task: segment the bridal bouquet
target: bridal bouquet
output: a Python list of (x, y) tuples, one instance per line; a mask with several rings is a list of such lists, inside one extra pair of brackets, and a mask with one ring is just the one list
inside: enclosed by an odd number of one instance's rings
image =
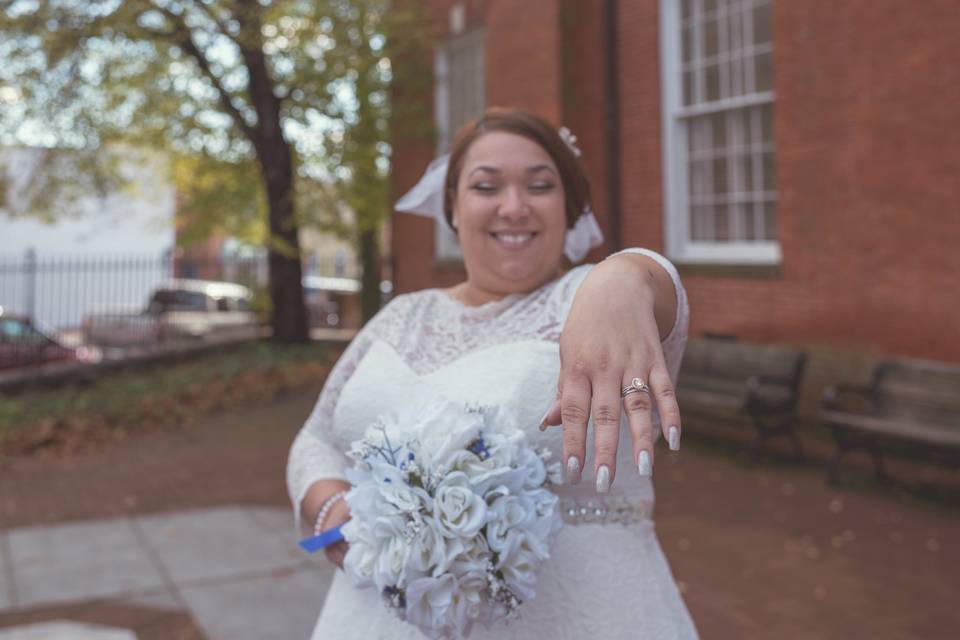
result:
[(488, 626), (499, 619), (513, 618), (522, 602), (535, 596), (536, 574), (561, 523), (557, 497), (544, 486), (559, 482), (559, 464), (549, 462), (549, 451), (535, 451), (498, 409), (471, 407), (439, 399), (423, 407), (380, 418), (359, 441), (354, 442), (349, 453), (356, 465), (346, 473), (353, 487), (346, 497), (352, 517), (341, 529), (350, 546), (343, 566), (357, 587), (375, 586), (393, 611), (431, 637), (466, 637), (476, 621)]

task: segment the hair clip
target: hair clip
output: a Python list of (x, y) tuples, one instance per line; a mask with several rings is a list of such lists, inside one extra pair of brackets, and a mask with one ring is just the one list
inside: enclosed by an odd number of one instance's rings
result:
[(574, 154), (577, 157), (581, 157), (581, 150), (576, 146), (577, 138), (570, 130), (570, 129), (564, 126), (558, 130), (559, 135), (563, 141)]

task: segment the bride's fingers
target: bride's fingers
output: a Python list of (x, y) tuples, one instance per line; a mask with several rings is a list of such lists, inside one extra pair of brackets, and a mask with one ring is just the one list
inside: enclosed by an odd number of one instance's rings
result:
[[(632, 436), (634, 460), (637, 465), (638, 472), (643, 476), (651, 476), (653, 467), (653, 420), (652, 416), (653, 402), (651, 391), (636, 391), (628, 394), (621, 399), (626, 413)], [(631, 386), (633, 378), (624, 379), (623, 387)], [(638, 372), (645, 369), (637, 368)]]
[(346, 541), (340, 541), (325, 549), (325, 554), (328, 560), (339, 568), (343, 570), (343, 564), (348, 547)]
[(655, 366), (651, 374), (650, 384), (660, 419), (661, 429), (671, 451), (679, 451), (681, 433), (682, 429), (680, 412), (673, 384), (665, 366), (662, 364)]
[(614, 377), (601, 380), (596, 380), (592, 386), (594, 395), (591, 400), (594, 446), (594, 467), (597, 493), (608, 493), (616, 472), (617, 449), (619, 440), (621, 411), (619, 378)]
[(562, 423), (561, 416), (561, 403), (558, 397), (558, 399), (554, 401), (543, 417), (540, 424), (540, 430), (543, 431), (548, 427), (558, 425)]
[(582, 471), (584, 467), (587, 424), (589, 416), (590, 400), (590, 391), (589, 380), (584, 374), (575, 374), (566, 380), (561, 401), (561, 415), (563, 427), (563, 446), (564, 456), (563, 460), (566, 483), (575, 484), (580, 481)]

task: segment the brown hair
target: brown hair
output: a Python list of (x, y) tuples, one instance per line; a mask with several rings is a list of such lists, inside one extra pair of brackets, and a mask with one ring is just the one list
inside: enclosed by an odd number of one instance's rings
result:
[(451, 149), (444, 190), (444, 215), (449, 226), (453, 229), (452, 216), (457, 187), (466, 154), (472, 144), (485, 133), (499, 131), (515, 134), (531, 140), (547, 152), (557, 167), (565, 194), (565, 213), (568, 229), (573, 227), (585, 208), (590, 205), (590, 186), (583, 169), (577, 157), (560, 136), (557, 129), (543, 118), (525, 110), (493, 107), (486, 110), (484, 114), (463, 126), (455, 136)]

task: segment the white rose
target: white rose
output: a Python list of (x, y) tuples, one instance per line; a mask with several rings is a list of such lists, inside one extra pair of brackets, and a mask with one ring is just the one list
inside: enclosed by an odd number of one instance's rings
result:
[(524, 496), (525, 504), (530, 505), (531, 517), (522, 525), (529, 539), (536, 541), (538, 552), (544, 560), (547, 556), (547, 544), (554, 535), (562, 526), (562, 520), (557, 506), (559, 500), (557, 496), (551, 492), (543, 489), (539, 489), (526, 492)]
[(352, 519), (343, 525), (342, 532), (349, 545), (347, 553), (344, 559), (344, 570), (350, 577), (354, 585), (358, 587), (371, 586), (375, 566), (379, 552), (379, 544), (375, 537), (363, 526), (356, 520)]
[(518, 467), (524, 471), (523, 478), (524, 478), (523, 485), (525, 489), (533, 489), (541, 487), (547, 479), (547, 472), (546, 467), (541, 457), (533, 450), (529, 448), (520, 449), (517, 462)]
[(504, 495), (495, 499), (489, 507), (488, 511), (486, 535), (490, 548), (501, 553), (507, 548), (509, 533), (522, 526), (530, 516), (529, 509), (519, 497), (510, 495)]
[(415, 569), (426, 573), (431, 571), (434, 567), (444, 564), (447, 557), (447, 548), (446, 541), (433, 519), (424, 519), (420, 521), (418, 530), (411, 543), (410, 566)]
[(463, 574), (476, 569), (485, 570), (488, 562), (491, 557), (491, 550), (485, 538), (479, 535), (463, 541), (463, 549), (460, 554), (456, 557), (451, 567), (451, 571), (459, 574)]
[(394, 513), (382, 513), (370, 519), (371, 514), (366, 519), (372, 535), (381, 543), (397, 537), (401, 537), (406, 533), (407, 527), (407, 522), (404, 516)]
[(441, 535), (441, 539), (444, 543), (441, 555), (441, 559), (433, 569), (432, 575), (436, 577), (450, 571), (453, 563), (467, 548), (466, 544), (468, 540), (463, 538), (457, 537), (452, 538)]
[(436, 490), (434, 504), (435, 515), (441, 532), (448, 537), (471, 537), (477, 534), (485, 522), (487, 507), (483, 499), (476, 494), (468, 477), (462, 472), (452, 472), (445, 477)]
[(371, 513), (379, 510), (379, 504), (381, 499), (379, 487), (369, 481), (368, 477), (353, 469), (348, 469), (347, 472), (348, 479), (353, 485), (344, 498), (350, 507), (352, 513)]
[(439, 398), (424, 407), (418, 408), (404, 414), (401, 419), (417, 425), (421, 455), (424, 459), (423, 464), (443, 474), (450, 469), (450, 458), (455, 452), (466, 449), (467, 445), (478, 437), (484, 425), (482, 414), (469, 412), (462, 404)]
[(479, 569), (475, 569), (457, 576), (457, 589), (453, 591), (451, 602), (448, 612), (448, 618), (455, 627), (461, 632), (464, 637), (468, 636), (474, 622), (481, 617), (484, 595), (487, 585), (485, 572)]
[(451, 458), (451, 468), (465, 473), (474, 487), (476, 493), (483, 495), (490, 487), (507, 482), (507, 476), (513, 472), (509, 462), (501, 456), (493, 455), (483, 460), (476, 454), (467, 450), (462, 450)]
[(450, 573), (437, 577), (424, 577), (411, 581), (406, 590), (406, 620), (417, 626), (429, 636), (436, 637), (442, 634), (445, 629), (449, 632), (449, 625), (446, 619), (448, 610), (454, 599), (458, 587), (457, 580)]
[(381, 591), (385, 586), (395, 586), (402, 585), (405, 581), (405, 567), (411, 551), (410, 544), (402, 537), (398, 536), (384, 541), (380, 548), (373, 570), (373, 581)]

